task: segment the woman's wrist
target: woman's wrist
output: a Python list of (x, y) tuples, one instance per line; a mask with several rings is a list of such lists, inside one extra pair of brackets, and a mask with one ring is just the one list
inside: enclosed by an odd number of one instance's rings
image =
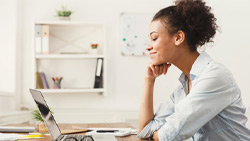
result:
[(156, 78), (156, 77), (153, 78), (146, 76), (144, 78), (145, 82), (146, 81), (154, 83)]
[(150, 78), (146, 76), (145, 75), (144, 80), (145, 84), (149, 86), (151, 85), (152, 87), (154, 85), (155, 81), (156, 78)]

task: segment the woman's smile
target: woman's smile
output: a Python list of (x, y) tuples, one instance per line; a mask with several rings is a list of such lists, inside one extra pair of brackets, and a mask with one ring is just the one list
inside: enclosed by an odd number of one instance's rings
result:
[(156, 54), (158, 52), (149, 52), (149, 55), (152, 56)]

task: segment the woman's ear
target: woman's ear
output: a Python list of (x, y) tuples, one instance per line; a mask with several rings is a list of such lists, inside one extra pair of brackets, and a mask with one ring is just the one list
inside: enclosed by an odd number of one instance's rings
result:
[(185, 33), (181, 30), (179, 30), (175, 35), (175, 45), (178, 46), (184, 42), (185, 38)]

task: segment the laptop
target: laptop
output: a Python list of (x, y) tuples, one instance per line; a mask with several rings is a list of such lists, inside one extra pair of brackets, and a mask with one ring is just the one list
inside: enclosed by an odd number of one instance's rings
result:
[(96, 136), (81, 134), (72, 134), (66, 135), (68, 134), (62, 134), (51, 112), (50, 111), (48, 106), (41, 92), (41, 91), (30, 89), (30, 92), (36, 104), (47, 127), (54, 141), (116, 141), (116, 138), (113, 136)]

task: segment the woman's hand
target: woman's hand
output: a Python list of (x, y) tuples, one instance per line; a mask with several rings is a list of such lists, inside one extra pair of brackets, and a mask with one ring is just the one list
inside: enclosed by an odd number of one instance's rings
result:
[(159, 141), (158, 134), (158, 130), (153, 133), (153, 137), (154, 141)]
[(171, 65), (172, 64), (163, 63), (165, 64), (155, 65), (154, 65), (150, 63), (151, 64), (148, 64), (147, 68), (146, 77), (151, 79), (155, 79), (156, 77), (161, 75), (162, 74), (166, 75), (168, 69)]

